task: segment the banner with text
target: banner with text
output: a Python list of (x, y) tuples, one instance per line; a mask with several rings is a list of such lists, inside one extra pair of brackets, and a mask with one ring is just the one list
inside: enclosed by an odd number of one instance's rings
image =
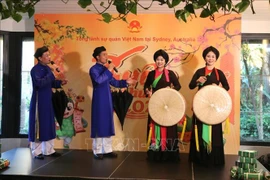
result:
[[(36, 48), (45, 45), (49, 46), (52, 59), (58, 67), (59, 71), (55, 71), (56, 78), (68, 78), (68, 84), (63, 87), (72, 102), (75, 111), (70, 113), (84, 131), (77, 132), (75, 136), (70, 144), (70, 148), (81, 149), (91, 149), (92, 143), (90, 136), (92, 91), (92, 83), (89, 76), (89, 68), (94, 65), (96, 61), (92, 56), (94, 48), (98, 46), (105, 46), (109, 55), (109, 59), (116, 65), (118, 72), (113, 74), (116, 79), (126, 79), (131, 76), (139, 81), (135, 86), (129, 87), (129, 92), (134, 96), (133, 101), (127, 113), (123, 128), (123, 130), (115, 113), (114, 117), (116, 132), (113, 145), (115, 150), (127, 150), (142, 151), (146, 150), (146, 143), (148, 108), (149, 98), (145, 97), (143, 90), (143, 86), (148, 73), (155, 68), (153, 57), (154, 52), (159, 49), (165, 50), (169, 55), (170, 59), (167, 68), (174, 71), (177, 75), (180, 83), (182, 87), (180, 91), (185, 98), (187, 103), (186, 117), (188, 121), (185, 135), (184, 142), (180, 144), (180, 150), (188, 153), (191, 128), (192, 109), (192, 100), (197, 90), (189, 90), (188, 85), (194, 73), (197, 69), (206, 66), (201, 52), (207, 47), (211, 45), (217, 48), (220, 52), (220, 56), (215, 66), (222, 70), (225, 74), (230, 85), (229, 93), (233, 101), (233, 108), (230, 118), (230, 133), (223, 136), (226, 138), (225, 151), (228, 154), (236, 154), (240, 145), (240, 130), (239, 126), (240, 112), (240, 64), (241, 34), (241, 16), (234, 14), (223, 16), (216, 15), (215, 21), (205, 18), (195, 18), (187, 22), (180, 22), (175, 18), (173, 14), (154, 14), (128, 15), (129, 24), (122, 21), (116, 21), (108, 24), (98, 20), (100, 17), (93, 14), (37, 14), (35, 17), (35, 42)], [(56, 146), (62, 147), (62, 141), (57, 141)], [(178, 124), (179, 134), (181, 134), (182, 124)], [(80, 116), (75, 116), (74, 112), (80, 112)]]

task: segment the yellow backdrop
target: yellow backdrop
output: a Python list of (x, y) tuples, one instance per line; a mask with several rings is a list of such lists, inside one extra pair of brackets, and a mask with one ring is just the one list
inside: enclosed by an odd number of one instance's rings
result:
[[(240, 59), (239, 61), (241, 42), (241, 18), (238, 14), (216, 17), (214, 22), (208, 19), (196, 18), (187, 22), (189, 23), (180, 22), (171, 14), (144, 14), (136, 16), (130, 15), (128, 18), (129, 24), (122, 21), (116, 21), (108, 24), (98, 20), (101, 17), (91, 14), (37, 14), (35, 17), (35, 42), (36, 48), (45, 45), (49, 46), (52, 58), (61, 71), (55, 75), (59, 78), (64, 78), (68, 79), (68, 84), (64, 86), (64, 90), (72, 89), (74, 100), (75, 102), (77, 96), (84, 96), (84, 101), (78, 101), (77, 104), (83, 111), (82, 117), (89, 123), (84, 132), (78, 133), (73, 138), (70, 148), (77, 149), (91, 149), (92, 143), (90, 136), (92, 89), (92, 84), (89, 75), (89, 69), (95, 62), (92, 57), (93, 49), (98, 46), (105, 46), (109, 54), (109, 58), (116, 65), (119, 72), (114, 74), (114, 77), (118, 79), (126, 78), (131, 75), (138, 80), (138, 84), (128, 90), (133, 94), (134, 98), (126, 117), (123, 130), (116, 115), (114, 115), (116, 134), (113, 145), (115, 150), (123, 150), (146, 151), (147, 105), (149, 99), (143, 96), (143, 85), (148, 72), (154, 68), (153, 53), (159, 49), (163, 49), (169, 53), (170, 61), (168, 68), (176, 72), (182, 87), (180, 91), (185, 98), (187, 103), (187, 107), (186, 114), (189, 119), (192, 115), (191, 107), (192, 105), (192, 99), (197, 90), (189, 90), (188, 85), (195, 71), (199, 68), (203, 67), (205, 63), (202, 57), (202, 52), (204, 48), (211, 45), (216, 47), (220, 52), (220, 57), (217, 62), (217, 67), (224, 71), (231, 87), (229, 92), (233, 100), (233, 110), (230, 116), (230, 133), (223, 136), (226, 138), (225, 149), (225, 154), (236, 154), (240, 145), (240, 130), (239, 126), (240, 116), (240, 98), (239, 94), (240, 90)], [(189, 149), (188, 136), (186, 142), (180, 145), (180, 150), (187, 153)], [(62, 148), (63, 144), (62, 139), (55, 142), (57, 148)], [(179, 125), (179, 131), (181, 131), (181, 125)]]

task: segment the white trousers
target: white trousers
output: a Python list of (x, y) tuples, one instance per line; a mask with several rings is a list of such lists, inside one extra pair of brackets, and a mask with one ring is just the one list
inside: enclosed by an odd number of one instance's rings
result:
[(93, 138), (93, 142), (92, 147), (94, 155), (95, 154), (106, 154), (112, 152), (112, 137), (99, 138), (97, 137), (98, 138)]
[(40, 154), (47, 155), (53, 154), (55, 152), (54, 147), (54, 139), (51, 139), (53, 140), (38, 142), (31, 142), (31, 149), (33, 156), (36, 156)]

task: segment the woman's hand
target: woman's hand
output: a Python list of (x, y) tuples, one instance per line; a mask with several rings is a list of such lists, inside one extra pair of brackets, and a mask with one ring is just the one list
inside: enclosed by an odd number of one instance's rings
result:
[(200, 76), (197, 80), (196, 82), (200, 84), (201, 84), (205, 83), (207, 79), (206, 76)]
[(145, 91), (145, 92), (148, 97), (151, 97), (152, 93), (152, 88), (150, 91), (147, 87)]

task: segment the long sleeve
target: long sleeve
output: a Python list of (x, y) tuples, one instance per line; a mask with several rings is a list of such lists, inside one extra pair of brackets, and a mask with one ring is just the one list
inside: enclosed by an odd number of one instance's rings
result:
[(107, 81), (113, 80), (112, 79), (113, 77), (111, 72), (110, 71), (106, 69), (105, 69), (101, 74), (99, 70), (95, 68), (91, 68), (90, 73), (90, 75), (93, 81), (97, 84), (101, 84)]
[(31, 75), (33, 83), (35, 87), (40, 88), (44, 87), (52, 83), (53, 81), (54, 83), (55, 78), (52, 72), (47, 70), (47, 74), (43, 75), (42, 74), (38, 68), (33, 68), (31, 71)]
[(151, 86), (153, 82), (153, 71), (152, 71), (148, 73), (147, 78), (144, 84), (144, 91), (146, 95), (146, 89), (149, 89), (150, 91), (151, 87)]
[(172, 71), (170, 71), (170, 81), (171, 81), (173, 85), (175, 90), (179, 91), (181, 88), (181, 86), (174, 72)]
[(198, 69), (193, 76), (189, 84), (189, 88), (192, 89), (196, 88), (197, 86), (197, 80), (199, 77)]
[(222, 85), (222, 87), (228, 91), (230, 89), (226, 76), (225, 78), (225, 74), (220, 70), (217, 71), (219, 71), (220, 81)]
[(60, 80), (54, 80), (52, 83), (52, 87), (55, 88), (61, 88), (62, 81)]
[(114, 78), (112, 78), (110, 82), (110, 86), (111, 85), (118, 88), (123, 88), (127, 87), (127, 83), (126, 80), (117, 80)]

